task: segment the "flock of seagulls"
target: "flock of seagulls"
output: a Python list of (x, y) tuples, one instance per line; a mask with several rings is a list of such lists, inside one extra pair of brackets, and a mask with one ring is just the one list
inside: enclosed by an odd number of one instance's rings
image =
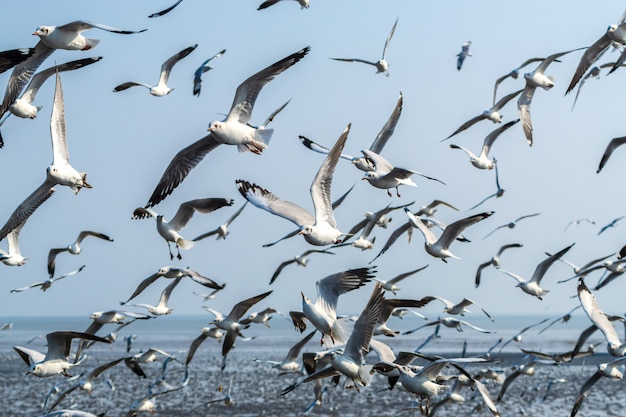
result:
[[(504, 243), (498, 240), (499, 250), (489, 260), (460, 256), (466, 247), (486, 246), (498, 238), (504, 239), (505, 232), (494, 233), (501, 229), (532, 228), (531, 222), (519, 223), (525, 219), (538, 216), (547, 210), (521, 216), (513, 221), (492, 228), (502, 206), (496, 199), (503, 197), (504, 191), (500, 184), (498, 167), (507, 169), (508, 158), (495, 159), (494, 148), (499, 152), (513, 145), (514, 138), (495, 141), (506, 132), (506, 136), (520, 136), (535, 152), (535, 134), (542, 130), (540, 126), (534, 131), (530, 110), (537, 86), (547, 92), (557, 88), (554, 78), (545, 74), (553, 63), (567, 64), (577, 52), (583, 51), (565, 95), (578, 87), (576, 101), (584, 80), (598, 76), (600, 68), (610, 68), (609, 73), (619, 72), (626, 57), (624, 52), (610, 65), (601, 66), (599, 61), (612, 45), (617, 51), (626, 50), (626, 19), (625, 14), (592, 45), (554, 53), (543, 58), (531, 58), (495, 81), (492, 106), (465, 122), (441, 142), (452, 138), (459, 139), (479, 130), (478, 122), (486, 120), (501, 125), (485, 136), (479, 153), (472, 153), (470, 145), (450, 144), (444, 148), (460, 149), (467, 154), (473, 167), (489, 175), (494, 174), (497, 190), (467, 211), (455, 200), (449, 203), (438, 198), (449, 198), (446, 188), (462, 175), (463, 166), (453, 167), (453, 156), (441, 166), (438, 173), (445, 181), (411, 168), (400, 167), (405, 163), (387, 149), (393, 146), (403, 146), (408, 159), (415, 156), (425, 143), (413, 144), (407, 141), (425, 139), (393, 137), (403, 112), (408, 113), (406, 90), (400, 93), (389, 117), (369, 148), (353, 136), (361, 120), (347, 120), (335, 134), (337, 138), (332, 146), (326, 147), (313, 141), (303, 134), (294, 139), (300, 164), (318, 169), (311, 182), (300, 172), (289, 177), (290, 188), (283, 187), (287, 173), (280, 172), (281, 166), (272, 166), (274, 176), (257, 176), (249, 167), (277, 148), (286, 146), (284, 137), (278, 138), (282, 126), (279, 119), (275, 128), (268, 127), (292, 100), (298, 100), (298, 89), (291, 90), (292, 97), (276, 97), (273, 86), (285, 78), (298, 79), (312, 59), (319, 59), (314, 42), (287, 55), (268, 44), (267, 59), (262, 62), (242, 62), (238, 64), (247, 78), (236, 87), (231, 107), (220, 121), (209, 114), (203, 123), (206, 130), (200, 139), (178, 151), (170, 161), (158, 180), (147, 172), (141, 174), (154, 183), (144, 196), (133, 196), (134, 200), (144, 201), (146, 205), (128, 209), (127, 220), (138, 220), (150, 217), (155, 218), (158, 235), (168, 244), (169, 261), (177, 264), (163, 266), (147, 277), (129, 277), (135, 290), (124, 295), (121, 301), (112, 302), (123, 306), (124, 310), (114, 307), (92, 312), (84, 332), (59, 328), (46, 335), (47, 349), (45, 353), (18, 345), (13, 346), (15, 361), (18, 355), (28, 367), (28, 375), (57, 381), (78, 377), (63, 391), (51, 392), (42, 409), (46, 416), (62, 415), (85, 416), (97, 415), (107, 410), (94, 410), (93, 414), (80, 410), (64, 411), (59, 407), (81, 391), (91, 393), (94, 384), (102, 374), (123, 363), (140, 379), (146, 376), (139, 365), (163, 359), (163, 371), (159, 379), (148, 387), (148, 394), (130, 406), (128, 417), (155, 411), (157, 397), (193, 388), (190, 375), (197, 371), (191, 361), (197, 354), (207, 354), (200, 349), (207, 338), (216, 339), (221, 345), (221, 372), (229, 365), (227, 359), (240, 342), (256, 343), (255, 337), (245, 337), (249, 329), (255, 326), (271, 333), (270, 319), (275, 315), (283, 316), (277, 309), (263, 304), (278, 302), (272, 296), (303, 270), (322, 271), (333, 259), (346, 259), (341, 269), (316, 279), (317, 298), (300, 291), (291, 304), (301, 304), (301, 311), (289, 311), (289, 319), (303, 337), (286, 352), (278, 352), (282, 360), (254, 358), (254, 362), (271, 364), (285, 381), (285, 388), (278, 393), (288, 397), (294, 391), (300, 393), (313, 386), (314, 403), (306, 409), (306, 414), (324, 404), (324, 395), (332, 384), (342, 380), (344, 388), (354, 389), (354, 395), (361, 395), (371, 387), (374, 378), (388, 378), (390, 390), (401, 390), (415, 399), (415, 409), (423, 415), (432, 415), (438, 407), (452, 407), (451, 403), (464, 401), (461, 393), (464, 386), (477, 391), (478, 402), (494, 416), (499, 416), (504, 394), (519, 376), (533, 376), (535, 367), (549, 362), (565, 364), (584, 355), (594, 354), (593, 349), (584, 350), (586, 341), (596, 329), (605, 342), (610, 360), (603, 362), (581, 387), (577, 397), (572, 399), (570, 415), (575, 417), (594, 388), (602, 384), (604, 379), (623, 379), (626, 351), (626, 342), (620, 339), (613, 322), (621, 319), (603, 313), (594, 294), (621, 277), (626, 270), (626, 259), (622, 260), (625, 248), (613, 247), (611, 255), (587, 261), (580, 252), (575, 256), (587, 264), (580, 268), (563, 258), (574, 253), (575, 243), (570, 244), (539, 262), (530, 280), (508, 270), (518, 252), (531, 250), (526, 243)], [(56, 57), (63, 50), (79, 54), (98, 47), (101, 40), (84, 37), (82, 32), (98, 29), (129, 37), (139, 37), (148, 29), (126, 30), (87, 20), (78, 20), (55, 26), (40, 26), (32, 33), (39, 39), (33, 48), (20, 45), (0, 53), (0, 70), (7, 89), (0, 105), (0, 126), (4, 126), (9, 114), (25, 119), (46, 119), (41, 106), (33, 104), (38, 93), (38, 103), (51, 103), (50, 122), (50, 135), (52, 147), (52, 163), (47, 167), (44, 182), (19, 203), (7, 217), (0, 229), (0, 243), (6, 241), (9, 249), (0, 251), (1, 267), (9, 279), (11, 270), (38, 263), (46, 263), (48, 279), (13, 289), (10, 293), (19, 293), (38, 287), (52, 297), (55, 290), (50, 290), (54, 282), (80, 273), (85, 276), (86, 263), (73, 271), (57, 275), (57, 263), (65, 265), (71, 260), (57, 257), (65, 251), (76, 256), (83, 252), (84, 240), (89, 237), (87, 252), (99, 252), (105, 258), (109, 247), (118, 246), (119, 238), (106, 230), (109, 219), (87, 219), (95, 226), (80, 231), (75, 241), (65, 245), (48, 248), (47, 260), (22, 256), (20, 241), (34, 224), (34, 219), (43, 216), (44, 204), (62, 186), (69, 188), (78, 200), (88, 193), (95, 194), (106, 180), (92, 184), (87, 181), (87, 172), (76, 169), (70, 162), (69, 149), (84, 139), (72, 134), (68, 142), (68, 130), (75, 122), (71, 111), (66, 112), (65, 102), (77, 90), (65, 89), (62, 84), (76, 76), (89, 76), (89, 71), (81, 69), (94, 64), (103, 65), (109, 57), (84, 58), (53, 65), (41, 71), (39, 67), (52, 56)], [(506, 275), (516, 280), (516, 285), (535, 302), (547, 304), (556, 291), (542, 287), (542, 282), (554, 276), (559, 261), (573, 268), (574, 276), (558, 281), (565, 288), (571, 280), (577, 279), (578, 304), (543, 328), (542, 333), (559, 321), (566, 324), (574, 311), (581, 308), (594, 328), (588, 333), (584, 333), (573, 351), (555, 354), (546, 359), (543, 352), (525, 350), (525, 362), (519, 364), (504, 378), (493, 377), (494, 383), (481, 381), (488, 377), (469, 374), (474, 366), (489, 366), (507, 346), (521, 342), (522, 333), (548, 322), (548, 318), (526, 327), (505, 343), (501, 339), (486, 353), (474, 356), (450, 357), (422, 355), (422, 350), (432, 339), (446, 337), (440, 329), (449, 328), (461, 332), (468, 328), (485, 335), (494, 334), (494, 330), (474, 325), (469, 317), (472, 310), (479, 310), (493, 323), (497, 323), (498, 315), (490, 313), (489, 289), (496, 277)], [(114, 344), (119, 331), (139, 328), (139, 320), (167, 320), (162, 317), (174, 314), (173, 302), (188, 283), (199, 291), (201, 286), (212, 291), (209, 295), (193, 291), (203, 299), (204, 309), (214, 317), (189, 344), (184, 360), (158, 348), (131, 354), (135, 334), (126, 337), (125, 355), (105, 363), (94, 363), (90, 353), (92, 344)], [(235, 287), (228, 278), (216, 280), (211, 269), (214, 263), (238, 262), (256, 268), (257, 253), (240, 252), (229, 254), (229, 259), (209, 259), (212, 245), (225, 245), (236, 239), (251, 240), (260, 236), (263, 240), (275, 231), (275, 216), (295, 224), (296, 230), (277, 241), (258, 247), (257, 252), (271, 251), (267, 248), (299, 234), (304, 238), (279, 245), (282, 263), (273, 266), (265, 278), (255, 269), (253, 279), (274, 287), (257, 292), (252, 285)], [(149, 90), (148, 100), (168, 100), (174, 89), (168, 85), (173, 69), (177, 85), (183, 84), (183, 64), (193, 58), (200, 44), (194, 44), (179, 51), (163, 62), (158, 83), (154, 85), (138, 82), (124, 82), (112, 88), (115, 93), (141, 85)], [(470, 283), (473, 276), (477, 296), (452, 297), (448, 294), (429, 294), (431, 280), (449, 278), (437, 276), (429, 266), (435, 264), (439, 267), (462, 261), (473, 262), (465, 280)], [(199, 198), (183, 201), (177, 200), (187, 186), (183, 182), (204, 158), (208, 166), (220, 159), (228, 159), (234, 170), (241, 169), (241, 174), (231, 180), (224, 174), (205, 178), (206, 185)], [(188, 84), (193, 86), (192, 95), (180, 88), (172, 95), (185, 94), (196, 100), (211, 96), (213, 83), (219, 82), (217, 71), (209, 73), (215, 60), (225, 55), (226, 48), (204, 60), (195, 71), (187, 74)], [(370, 75), (377, 81), (387, 82), (394, 78), (389, 71), (392, 52), (390, 45), (397, 30), (401, 37), (402, 18), (396, 18), (388, 35), (380, 59), (373, 61), (357, 58), (324, 58), (330, 67), (333, 61), (365, 63), (376, 68), (376, 73)], [(351, 179), (361, 179), (355, 191), (366, 188), (372, 197), (359, 205), (360, 213), (352, 213), (354, 224), (345, 223), (348, 216), (341, 206), (344, 201), (352, 201), (353, 188), (341, 194), (347, 175), (342, 161), (350, 161), (362, 174)], [(443, 305), (439, 318), (426, 320), (411, 330), (395, 330), (393, 321), (413, 312), (412, 320), (422, 313), (418, 311), (436, 300)], [(424, 328), (433, 328), (433, 334), (412, 352), (398, 351), (391, 341), (413, 334)], [(252, 113), (259, 97), (265, 99), (273, 95), (281, 104), (262, 124), (253, 125)], [(284, 13), (309, 13), (316, 5), (310, 5), (308, 0), (298, 0), (301, 10), (289, 10), (288, 2), (274, 0), (258, 5), (259, 14), (279, 13), (279, 8), (284, 8)], [(457, 75), (462, 76), (480, 64), (482, 52), (476, 55), (461, 73), (465, 59), (474, 55), (468, 51), (472, 42), (466, 41), (456, 56)], [(418, 240), (419, 246), (414, 245), (401, 257), (400, 274), (388, 273), (385, 260), (390, 258), (391, 246), (397, 255), (407, 243), (400, 237), (405, 235), (408, 241)], [(183, 267), (183, 254), (202, 250), (198, 242), (215, 235), (213, 242), (203, 242), (208, 248), (206, 264)], [(503, 80), (520, 78), (520, 70), (534, 63), (538, 66), (523, 75), (525, 86), (504, 95), (497, 101), (496, 90), (505, 88)], [(362, 295), (361, 313), (352, 317), (339, 301), (347, 293)], [(212, 304), (228, 291), (234, 291), (238, 300), (226, 315)], [(204, 197), (215, 183), (230, 181), (234, 197)], [(626, 142), (622, 136), (610, 141), (595, 173), (599, 175), (616, 149)], [(9, 154), (15, 141), (19, 139), (18, 121), (12, 121), (4, 130), (8, 145), (0, 151)], [(165, 9), (151, 14), (147, 18), (173, 19), (185, 5), (179, 0)], [(138, 301), (149, 287), (157, 287), (161, 277), (169, 281), (158, 289), (160, 294), (153, 304)], [(211, 222), (201, 221), (204, 232), (200, 234), (200, 218), (212, 218), (227, 211), (228, 220), (217, 227), (208, 227)], [(517, 114), (509, 121), (499, 112), (517, 97)], [(304, 194), (305, 186), (309, 191), (313, 207), (309, 210), (292, 201)], [(586, 217), (568, 222), (562, 233), (570, 233), (573, 227), (586, 223), (595, 227), (596, 222)], [(131, 221), (127, 227), (135, 231), (137, 239), (160, 239), (147, 233), (143, 236), (139, 221)], [(165, 212), (169, 202), (179, 207), (169, 222), (156, 206), (161, 205)], [(595, 238), (618, 226), (621, 216), (599, 228)], [(54, 95), (45, 98), (44, 82), (55, 75)], [(585, 281), (596, 271), (606, 272), (596, 285), (587, 287)], [(369, 257), (360, 265), (353, 265), (351, 252), (359, 252)], [(311, 109), (311, 113), (296, 115), (301, 118), (324, 118), (319, 109)], [(227, 396), (218, 400), (228, 406), (233, 406), (231, 378)], [(353, 148), (361, 143), (360, 156), (351, 156), (344, 153), (346, 147)], [(252, 230), (235, 229), (243, 220), (255, 222)], [(130, 92), (115, 96), (121, 100), (141, 100)], [(417, 269), (413, 264), (415, 256), (429, 261)], [(184, 369), (177, 379), (172, 377), (174, 365)], [(164, 253), (155, 253), (150, 256), (160, 262), (166, 259)], [(417, 357), (428, 362), (422, 367), (412, 364)], [(286, 268), (291, 265), (307, 267), (313, 254), (315, 258), (310, 268)], [(430, 205), (424, 196), (426, 192), (436, 194)], [(546, 247), (538, 249), (539, 254), (552, 247), (546, 234)], [(234, 145), (228, 147), (219, 155), (215, 152), (219, 145)], [(104, 336), (103, 329), (116, 325), (117, 329)], [(235, 51), (229, 46), (230, 53), (219, 61), (220, 66)], [(430, 181), (419, 184), (412, 179), (418, 176)], [(388, 235), (386, 243), (376, 242), (383, 233)], [(196, 216), (193, 224), (189, 222), (196, 212), (200, 214), (214, 213), (207, 216)], [(87, 161), (82, 158), (77, 166), (89, 168)], [(156, 171), (165, 160), (152, 162)], [(71, 285), (68, 280), (61, 283), (70, 292)], [(486, 207), (484, 211), (473, 212), (480, 204)], [(26, 241), (21, 245), (25, 252), (31, 242)], [(481, 241), (476, 237), (491, 228)], [(381, 20), (372, 30), (377, 30), (385, 23)], [(407, 125), (417, 123), (405, 116)], [(420, 135), (420, 128), (413, 127), (414, 134)], [(129, 65), (126, 69), (129, 76), (134, 72)], [(417, 165), (419, 158), (412, 158), (410, 163)], [(181, 235), (186, 227), (195, 231), (185, 231), (186, 238)], [(415, 229), (420, 231), (417, 238), (413, 236)], [(191, 240), (187, 232), (197, 234)], [(505, 263), (499, 258), (506, 252)], [(244, 211), (249, 202), (254, 207)], [(269, 190), (256, 183), (264, 182)], [(568, 212), (563, 224), (571, 218)], [(124, 180), (129, 182), (135, 179), (130, 176)], [(491, 86), (485, 90), (491, 96)], [(414, 202), (418, 210), (410, 209)], [(491, 265), (498, 271), (487, 270)], [(126, 309), (136, 307), (140, 312)], [(28, 295), (9, 295), (14, 298)], [(388, 395), (383, 391), (374, 395)], [(360, 71), (346, 68), (342, 71)], [(430, 142), (439, 143), (439, 137)], [(409, 203), (402, 199), (410, 196)], [(500, 347), (498, 354), (491, 352)], [(490, 255), (486, 249), (480, 253)], [(448, 277), (452, 279), (465, 279), (461, 277)], [(117, 259), (109, 259), (113, 265)], [(91, 190), (80, 193), (83, 188)], [(392, 214), (395, 221), (391, 227)], [(279, 190), (276, 194), (269, 189)], [(204, 175), (198, 171), (195, 176)], [(300, 250), (303, 244), (307, 250)], [(207, 88), (208, 77), (211, 85)]]

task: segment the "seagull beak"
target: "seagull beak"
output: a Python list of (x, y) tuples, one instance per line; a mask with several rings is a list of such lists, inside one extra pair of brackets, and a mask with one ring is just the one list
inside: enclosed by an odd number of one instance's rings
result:
[(301, 292), (301, 295), (304, 300), (305, 296), (303, 292)]

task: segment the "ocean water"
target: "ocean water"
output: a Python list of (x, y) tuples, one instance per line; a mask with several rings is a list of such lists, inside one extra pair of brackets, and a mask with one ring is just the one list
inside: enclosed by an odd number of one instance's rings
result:
[[(281, 395), (281, 391), (302, 376), (280, 374), (268, 364), (256, 363), (252, 359), (282, 360), (291, 346), (303, 337), (287, 319), (275, 314), (268, 327), (253, 324), (244, 334), (250, 341), (238, 340), (228, 356), (225, 368), (222, 372), (221, 343), (209, 338), (200, 346), (188, 368), (188, 383), (184, 388), (155, 396), (156, 416), (210, 416), (214, 415), (253, 416), (300, 416), (314, 399), (312, 383), (303, 384), (289, 394)], [(61, 375), (44, 379), (26, 375), (27, 367), (12, 347), (18, 345), (45, 352), (45, 334), (59, 330), (84, 331), (90, 322), (81, 317), (3, 317), (0, 323), (14, 323), (10, 330), (0, 331), (0, 367), (3, 377), (0, 381), (0, 416), (43, 416), (42, 404), (56, 385), (61, 393), (77, 383)], [(508, 387), (503, 400), (496, 405), (502, 416), (569, 416), (580, 387), (596, 370), (599, 362), (610, 360), (600, 333), (589, 338), (589, 343), (598, 342), (597, 354), (560, 365), (538, 363), (534, 375), (520, 375)], [(156, 362), (141, 365), (148, 377), (140, 379), (121, 363), (93, 380), (93, 392), (89, 394), (79, 389), (66, 396), (56, 409), (69, 408), (110, 416), (126, 416), (137, 401), (154, 392), (163, 392), (167, 387), (179, 386), (186, 372), (181, 363), (169, 360), (163, 384), (155, 385), (161, 376), (163, 362), (163, 358)], [(191, 342), (200, 334), (200, 329), (208, 324), (208, 316), (167, 316), (149, 320), (140, 320), (120, 330), (116, 341), (111, 344), (96, 343), (86, 351), (87, 359), (71, 371), (72, 375), (87, 374), (99, 365), (152, 348), (161, 349), (184, 361)], [(345, 388), (343, 379), (336, 387), (325, 381), (328, 387), (322, 405), (312, 409), (310, 415), (363, 416), (421, 415), (413, 396), (401, 389), (387, 390), (386, 378), (375, 374), (371, 385), (359, 391)], [(467, 328), (462, 332), (447, 328), (440, 329), (439, 338), (434, 339), (420, 351), (425, 354), (458, 357), (467, 341), (467, 356), (481, 356), (501, 338), (506, 341), (526, 326), (539, 322), (543, 317), (499, 317), (495, 323), (475, 313), (470, 320), (475, 325), (494, 333), (486, 334)], [(537, 334), (548, 322), (524, 333), (521, 342), (509, 343), (501, 353), (493, 351), (493, 362), (467, 365), (466, 369), (473, 375), (484, 369), (492, 369), (504, 375), (513, 374), (512, 365), (524, 358), (520, 348), (553, 353), (571, 351), (581, 331), (590, 324), (586, 316), (579, 314), (566, 323), (557, 323), (541, 334)], [(579, 416), (626, 415), (626, 398), (623, 382), (604, 379), (598, 382), (581, 408)], [(397, 352), (415, 350), (435, 330), (433, 325), (408, 335), (393, 337), (375, 336)], [(448, 403), (435, 410), (441, 416), (474, 415), (482, 402), (473, 390), (464, 387), (465, 403)], [(390, 327), (405, 331), (426, 323), (415, 317), (401, 319), (391, 318)], [(485, 381), (495, 400), (502, 386), (501, 382)], [(319, 339), (316, 335), (303, 351), (320, 351)], [(131, 351), (127, 354), (124, 336), (136, 335)], [(117, 325), (107, 324), (97, 334), (104, 335), (115, 330)], [(229, 406), (220, 400), (226, 396), (229, 387), (233, 404)], [(371, 353), (366, 360), (374, 364), (378, 359)], [(57, 398), (57, 394), (50, 396), (48, 406)], [(482, 415), (492, 415), (483, 407)]]

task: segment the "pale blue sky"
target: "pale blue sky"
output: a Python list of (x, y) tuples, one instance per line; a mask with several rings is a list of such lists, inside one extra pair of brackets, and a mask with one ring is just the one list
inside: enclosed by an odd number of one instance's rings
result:
[[(26, 14), (22, 4), (7, 4), (0, 50), (32, 46), (39, 40), (30, 34), (36, 27), (85, 19), (124, 29), (149, 29), (138, 35), (121, 35), (93, 29), (84, 34), (102, 41), (89, 52), (57, 51), (40, 68), (88, 56), (104, 56), (101, 62), (75, 72), (62, 74), (69, 148), (73, 167), (86, 172), (93, 187), (74, 195), (63, 186), (29, 219), (20, 236), (21, 251), (31, 259), (19, 269), (0, 265), (0, 317), (43, 314), (88, 316), (93, 311), (120, 308), (118, 302), (128, 298), (138, 283), (164, 265), (187, 266), (228, 286), (209, 305), (226, 313), (233, 303), (273, 288), (274, 292), (259, 308), (270, 305), (283, 312), (301, 309), (300, 291), (315, 297), (315, 281), (329, 274), (366, 265), (378, 252), (393, 229), (405, 221), (404, 213), (395, 211), (390, 229), (374, 229), (375, 249), (338, 248), (335, 256), (312, 256), (308, 268), (289, 266), (270, 288), (269, 279), (279, 263), (311, 248), (300, 236), (268, 249), (260, 246), (294, 229), (291, 223), (249, 205), (232, 225), (227, 241), (204, 240), (183, 254), (183, 261), (171, 261), (153, 220), (131, 221), (132, 209), (145, 204), (167, 164), (177, 151), (205, 135), (208, 123), (229, 110), (236, 87), (252, 73), (310, 44), (311, 53), (265, 87), (256, 102), (251, 123), (260, 124), (272, 110), (291, 98), (291, 103), (273, 122), (274, 136), (264, 155), (239, 154), (234, 147), (222, 146), (208, 155), (170, 197), (154, 208), (170, 219), (183, 201), (205, 197), (234, 198), (235, 206), (204, 215), (196, 215), (181, 234), (190, 239), (221, 224), (244, 203), (234, 184), (240, 178), (259, 184), (281, 197), (312, 209), (308, 188), (324, 157), (304, 149), (297, 138), (300, 133), (330, 147), (348, 123), (353, 125), (344, 151), (355, 156), (368, 147), (392, 111), (401, 90), (405, 105), (395, 133), (381, 154), (394, 164), (438, 177), (446, 186), (414, 176), (419, 188), (401, 188), (402, 198), (393, 197), (361, 180), (362, 173), (340, 160), (331, 191), (336, 198), (356, 182), (356, 187), (335, 215), (341, 230), (348, 231), (368, 211), (375, 211), (389, 204), (415, 202), (414, 208), (440, 198), (460, 208), (459, 213), (442, 208), (435, 217), (447, 224), (482, 210), (495, 210), (494, 216), (464, 232), (472, 243), (455, 243), (451, 250), (462, 259), (444, 263), (425, 253), (419, 232), (408, 245), (404, 237), (375, 262), (381, 280), (429, 264), (429, 268), (403, 283), (402, 298), (440, 295), (452, 300), (471, 297), (495, 316), (510, 313), (528, 313), (557, 317), (576, 305), (575, 282), (556, 284), (572, 272), (558, 263), (547, 274), (542, 285), (552, 291), (541, 302), (516, 288), (514, 280), (492, 269), (484, 270), (482, 287), (474, 289), (474, 275), (478, 264), (489, 259), (503, 243), (521, 242), (525, 246), (503, 254), (502, 267), (529, 278), (546, 251), (555, 252), (576, 241), (567, 258), (578, 265), (618, 250), (624, 243), (625, 222), (597, 237), (598, 228), (625, 213), (621, 191), (624, 154), (618, 150), (600, 174), (594, 173), (608, 140), (625, 134), (622, 109), (613, 99), (626, 89), (626, 71), (587, 81), (575, 109), (571, 111), (573, 95), (563, 96), (582, 52), (574, 52), (545, 71), (557, 79), (552, 91), (537, 91), (532, 104), (535, 144), (530, 149), (519, 125), (509, 130), (493, 146), (505, 195), (472, 211), (467, 210), (495, 190), (494, 173), (473, 168), (464, 153), (448, 148), (451, 142), (479, 151), (484, 137), (497, 126), (485, 120), (444, 143), (439, 143), (463, 122), (490, 107), (494, 80), (530, 58), (590, 45), (621, 15), (623, 6), (612, 2), (521, 2), (322, 1), (312, 0), (309, 10), (300, 10), (296, 2), (286, 1), (261, 12), (255, 9), (261, 1), (184, 1), (168, 15), (150, 20), (147, 16), (170, 5), (171, 1), (93, 1), (35, 2)], [(3, 197), (0, 206), (1, 223), (43, 179), (51, 158), (49, 123), (54, 84), (51, 78), (39, 92), (35, 103), (45, 106), (35, 121), (12, 118), (1, 128), (6, 144), (0, 152)], [(108, 233), (116, 242), (86, 240), (81, 256), (58, 255), (58, 274), (86, 265), (80, 275), (60, 281), (45, 293), (35, 289), (12, 295), (9, 290), (45, 279), (48, 249), (66, 245), (83, 229)], [(173, 68), (169, 84), (176, 91), (160, 99), (139, 88), (113, 94), (113, 87), (128, 80), (156, 83), (161, 63), (174, 53), (197, 42), (198, 48)], [(188, 280), (175, 289), (170, 302), (176, 314), (203, 314), (201, 300), (191, 293), (205, 289)], [(395, 18), (399, 24), (387, 52), (389, 78), (362, 64), (331, 61), (331, 57), (378, 59)], [(623, 314), (621, 295), (625, 282), (617, 281), (595, 295), (606, 313)], [(225, 47), (227, 51), (205, 75), (201, 97), (192, 96), (193, 72), (201, 62)], [(367, 288), (341, 298), (339, 313), (359, 313), (370, 294)], [(537, 212), (543, 214), (481, 240), (489, 231), (522, 215)], [(136, 300), (154, 305), (167, 282), (157, 282)], [(456, 68), (456, 55), (465, 41), (472, 41), (471, 53), (460, 72)], [(522, 78), (501, 83), (499, 96), (524, 87)], [(518, 118), (514, 100), (502, 110), (505, 122)], [(569, 221), (583, 217), (595, 219), (597, 225), (581, 224), (562, 231)], [(435, 303), (423, 311), (432, 318), (442, 313)], [(607, 53), (602, 62), (617, 59), (617, 53)], [(1, 84), (8, 81), (9, 72), (0, 75)], [(595, 285), (598, 274), (589, 277), (590, 285)]]

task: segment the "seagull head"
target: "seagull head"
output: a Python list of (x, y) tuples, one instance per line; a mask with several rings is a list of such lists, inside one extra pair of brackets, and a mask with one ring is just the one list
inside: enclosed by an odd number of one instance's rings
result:
[(42, 37), (40, 36), (47, 36), (53, 31), (54, 27), (48, 26), (39, 26), (39, 27), (35, 29), (35, 31), (31, 34), (35, 35)]
[(308, 235), (313, 233), (313, 227), (310, 225), (305, 225), (304, 227), (303, 225), (298, 233), (300, 235)]
[(208, 131), (213, 132), (214, 132), (217, 130), (221, 129), (221, 123), (218, 121), (214, 121), (209, 124)]

